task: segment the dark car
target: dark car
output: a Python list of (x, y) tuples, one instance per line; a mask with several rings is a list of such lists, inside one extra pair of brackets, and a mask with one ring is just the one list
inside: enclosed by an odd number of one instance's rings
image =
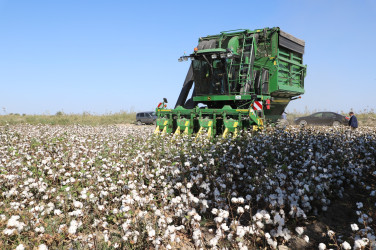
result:
[(308, 125), (326, 125), (335, 126), (344, 125), (348, 125), (348, 120), (349, 118), (339, 114), (332, 112), (318, 112), (308, 116), (296, 118), (294, 121), (295, 124), (298, 124), (303, 126)]
[(155, 113), (156, 112), (150, 111), (148, 112), (140, 112), (136, 114), (136, 121), (138, 125), (145, 124), (155, 124), (156, 122), (157, 117)]

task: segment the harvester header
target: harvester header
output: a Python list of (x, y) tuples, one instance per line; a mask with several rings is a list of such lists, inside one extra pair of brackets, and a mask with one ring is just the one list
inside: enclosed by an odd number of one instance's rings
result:
[[(205, 130), (210, 137), (221, 133), (224, 137), (231, 133), (236, 134), (241, 130), (250, 128), (258, 129), (266, 123), (275, 123), (284, 111), (289, 102), (304, 93), (304, 78), (306, 74), (306, 65), (303, 65), (303, 57), (305, 46), (305, 42), (275, 27), (253, 30), (246, 29), (226, 31), (219, 34), (199, 38), (197, 46), (191, 54), (180, 57), (179, 62), (191, 60), (190, 66), (181, 91), (174, 109), (166, 109), (159, 107), (156, 110), (158, 118), (155, 133), (201, 133)], [(187, 97), (191, 90), (192, 95)]]

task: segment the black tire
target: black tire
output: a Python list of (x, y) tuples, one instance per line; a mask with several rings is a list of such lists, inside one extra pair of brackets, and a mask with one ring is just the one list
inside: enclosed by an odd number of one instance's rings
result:
[(307, 124), (308, 124), (306, 120), (300, 120), (299, 123), (300, 126), (307, 126)]

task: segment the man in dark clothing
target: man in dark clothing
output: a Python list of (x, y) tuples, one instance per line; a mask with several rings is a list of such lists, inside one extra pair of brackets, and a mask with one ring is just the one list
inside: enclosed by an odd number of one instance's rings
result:
[(356, 130), (357, 127), (358, 129), (358, 123), (357, 119), (352, 111), (351, 113), (350, 111), (349, 116), (350, 114), (349, 126), (350, 126), (352, 130)]

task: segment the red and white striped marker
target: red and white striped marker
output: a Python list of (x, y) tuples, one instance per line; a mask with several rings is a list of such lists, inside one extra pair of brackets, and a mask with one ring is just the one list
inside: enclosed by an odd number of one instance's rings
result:
[(256, 110), (262, 110), (263, 109), (262, 106), (262, 102), (260, 101), (255, 101), (253, 105), (253, 109)]

